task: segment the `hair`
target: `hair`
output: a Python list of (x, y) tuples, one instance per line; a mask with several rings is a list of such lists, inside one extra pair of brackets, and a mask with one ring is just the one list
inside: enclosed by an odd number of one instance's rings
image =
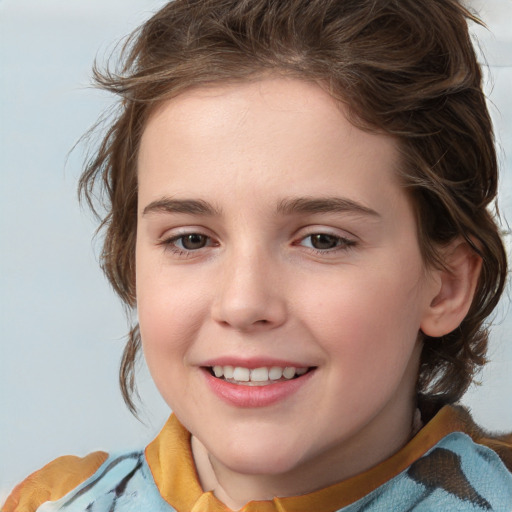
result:
[[(458, 238), (464, 239), (483, 261), (475, 295), (468, 315), (456, 330), (438, 339), (424, 335), (417, 389), (419, 395), (440, 403), (452, 403), (459, 400), (473, 380), (477, 370), (485, 363), (489, 332), (484, 322), (497, 304), (505, 284), (507, 269), (506, 255), (492, 209), (497, 190), (497, 163), (491, 122), (482, 88), (482, 75), (468, 32), (468, 21), (481, 22), (456, 0), (175, 0), (167, 4), (130, 36), (123, 48), (117, 69), (94, 70), (96, 85), (120, 96), (117, 114), (92, 157), (87, 160), (79, 185), (79, 194), (100, 218), (104, 238), (100, 264), (113, 287), (129, 310), (136, 307), (135, 270), (135, 245), (137, 225), (137, 152), (146, 121), (158, 105), (188, 89), (216, 83), (252, 80), (271, 73), (316, 82), (348, 109), (351, 122), (365, 130), (391, 135), (397, 140), (401, 158), (399, 176), (413, 200), (420, 248), (426, 265), (444, 266), (440, 249)], [(133, 400), (136, 361), (141, 345), (138, 325), (132, 326), (119, 368), (122, 394), (130, 410), (137, 412)], [(101, 215), (97, 200), (105, 209)]]

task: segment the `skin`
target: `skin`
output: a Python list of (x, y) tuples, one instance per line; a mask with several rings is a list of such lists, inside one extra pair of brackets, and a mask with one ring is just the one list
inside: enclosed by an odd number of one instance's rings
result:
[[(137, 302), (144, 353), (154, 381), (169, 406), (192, 435), (192, 447), (200, 482), (205, 490), (212, 490), (227, 505), (236, 510), (251, 500), (294, 495), (316, 490), (364, 471), (398, 451), (410, 438), (415, 405), (414, 394), (421, 348), (418, 333), (435, 327), (432, 310), (445, 302), (440, 272), (428, 271), (421, 258), (412, 206), (396, 177), (398, 154), (393, 138), (361, 131), (349, 123), (340, 106), (317, 85), (295, 79), (265, 78), (249, 83), (193, 89), (161, 105), (148, 120), (139, 151), (139, 209), (136, 255)], [(297, 361), (316, 369), (308, 382), (287, 398), (264, 408), (236, 407), (221, 400), (207, 387), (201, 365), (210, 359), (230, 356), (271, 358)], [(298, 209), (296, 198), (334, 198), (343, 198), (343, 207), (320, 212)], [(170, 200), (207, 201), (212, 212), (176, 211)], [(183, 246), (187, 234), (202, 235), (195, 246)], [(326, 234), (320, 247), (314, 234)]]

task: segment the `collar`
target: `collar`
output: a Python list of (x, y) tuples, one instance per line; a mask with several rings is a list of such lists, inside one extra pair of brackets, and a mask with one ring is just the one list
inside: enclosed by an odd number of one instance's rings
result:
[[(277, 498), (266, 501), (250, 501), (238, 512), (310, 512), (314, 510), (318, 512), (333, 512), (362, 498), (409, 467), (412, 463), (432, 448), (445, 436), (456, 431), (467, 432), (471, 420), (469, 414), (460, 407), (445, 406), (438, 413), (415, 437), (398, 452), (383, 462), (363, 473), (328, 487), (300, 496)], [(145, 449), (146, 460), (162, 497), (179, 512), (232, 512), (210, 492), (204, 492), (199, 483), (190, 446), (190, 434), (180, 423), (173, 413), (160, 433)]]

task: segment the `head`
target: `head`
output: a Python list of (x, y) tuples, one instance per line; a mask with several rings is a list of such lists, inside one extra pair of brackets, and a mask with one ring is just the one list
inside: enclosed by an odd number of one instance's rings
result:
[[(174, 0), (159, 11), (130, 38), (124, 50), (121, 68), (115, 72), (95, 73), (98, 84), (120, 96), (118, 116), (111, 125), (96, 155), (89, 161), (80, 182), (80, 190), (92, 206), (95, 188), (100, 186), (107, 212), (101, 223), (105, 234), (101, 265), (114, 288), (128, 308), (137, 307), (136, 264), (139, 147), (148, 122), (164, 103), (194, 89), (227, 85), (246, 84), (265, 76), (284, 77), (317, 85), (330, 96), (354, 126), (367, 133), (392, 138), (398, 154), (396, 176), (410, 200), (416, 224), (418, 246), (425, 269), (442, 269), (454, 273), (446, 257), (451, 248), (463, 246), (481, 261), (481, 269), (471, 305), (465, 318), (452, 331), (417, 332), (422, 345), (417, 382), (417, 394), (442, 403), (454, 403), (464, 394), (478, 368), (485, 363), (488, 335), (485, 323), (502, 293), (506, 272), (506, 255), (490, 208), (496, 196), (497, 168), (491, 123), (481, 86), (481, 74), (467, 30), (467, 20), (478, 21), (456, 0), (417, 1), (331, 0), (295, 1), (251, 0)], [(133, 411), (134, 364), (141, 345), (138, 325), (131, 330), (122, 361), (120, 380), (125, 400)]]

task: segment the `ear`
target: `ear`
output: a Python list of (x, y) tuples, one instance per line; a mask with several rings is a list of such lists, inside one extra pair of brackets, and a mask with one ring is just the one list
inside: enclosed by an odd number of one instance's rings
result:
[(469, 245), (466, 241), (458, 239), (443, 250), (443, 260), (446, 268), (433, 271), (433, 278), (437, 285), (434, 296), (422, 319), (420, 328), (423, 333), (432, 337), (438, 337), (448, 334), (458, 327), (467, 314), (472, 302), (477, 284), (482, 262), (481, 258)]

